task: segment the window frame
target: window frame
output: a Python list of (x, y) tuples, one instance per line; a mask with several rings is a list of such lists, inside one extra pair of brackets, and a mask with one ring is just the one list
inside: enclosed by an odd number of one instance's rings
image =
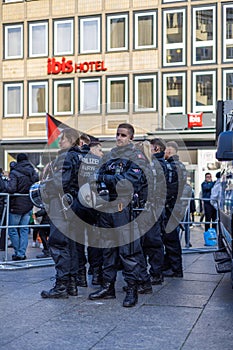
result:
[[(192, 109), (193, 113), (204, 112), (211, 112), (216, 113), (216, 89), (217, 85), (216, 70), (205, 70), (203, 71), (193, 71), (192, 74)], [(197, 106), (195, 102), (196, 98), (196, 77), (199, 75), (210, 75), (210, 73), (213, 77), (213, 84), (212, 88), (213, 96), (213, 105), (201, 106)]]
[[(106, 37), (107, 35), (106, 42), (106, 51), (108, 52), (112, 52), (127, 51), (129, 48), (129, 14), (127, 13), (122, 14), (118, 13), (120, 14), (108, 15), (107, 13), (106, 18), (107, 26), (107, 30)], [(111, 19), (115, 19), (113, 18), (125, 18), (125, 36), (124, 34), (125, 45), (124, 47), (116, 48), (111, 48), (110, 46), (111, 42), (110, 38), (111, 28)]]
[[(30, 58), (39, 57), (47, 57), (48, 55), (48, 21), (35, 21), (31, 22), (28, 22), (28, 55)], [(45, 49), (44, 53), (38, 54), (33, 54), (32, 51), (32, 46), (31, 44), (33, 40), (32, 36), (33, 28), (33, 27), (37, 27), (35, 26), (45, 26), (45, 45), (44, 49)]]
[[(184, 115), (186, 112), (186, 76), (187, 78), (186, 72), (173, 72), (171, 73), (163, 73), (163, 90), (162, 88), (163, 94), (163, 114), (166, 118), (166, 115), (173, 114), (180, 114)], [(174, 77), (175, 76), (182, 77), (182, 98), (183, 102), (182, 106), (176, 107), (166, 107), (167, 92), (166, 85), (166, 78), (170, 77)]]
[[(79, 52), (80, 54), (95, 53), (100, 53), (101, 51), (101, 31), (102, 33), (101, 26), (101, 16), (99, 15), (100, 16), (83, 17), (79, 17)], [(97, 20), (97, 26), (98, 24), (97, 33), (98, 39), (97, 45), (97, 49), (95, 50), (85, 50), (83, 49), (84, 41), (83, 33), (84, 23), (93, 21), (96, 20)]]
[[(222, 97), (223, 95), (223, 100), (227, 100), (226, 87), (227, 89), (226, 79), (226, 75), (230, 73), (233, 75), (233, 68), (231, 69), (223, 69), (222, 72), (222, 82), (223, 90)], [(233, 89), (233, 84), (232, 87)]]
[[(134, 12), (134, 47), (135, 50), (148, 49), (152, 49), (157, 48), (157, 11), (149, 11), (141, 12), (143, 11), (137, 12)], [(152, 14), (153, 18), (153, 44), (151, 45), (146, 45), (142, 46), (138, 45), (138, 29), (139, 17), (148, 16), (146, 15), (151, 16)]]
[[(4, 87), (4, 118), (21, 117), (23, 117), (23, 107), (24, 91), (24, 87), (23, 82), (13, 82), (9, 83), (3, 83)], [(19, 108), (20, 112), (16, 114), (9, 114), (7, 111), (7, 99), (8, 95), (7, 90), (8, 92), (8, 87), (20, 87), (20, 104)]]
[[(135, 75), (134, 76), (134, 111), (137, 112), (152, 112), (157, 111), (157, 74), (143, 74), (137, 75), (139, 74)], [(151, 108), (139, 108), (138, 105), (138, 91), (139, 81), (149, 79), (147, 78), (151, 78), (153, 81), (153, 89), (152, 93), (153, 99), (153, 107)]]
[[(54, 19), (53, 22), (53, 33), (54, 31), (53, 38), (53, 50), (54, 56), (73, 55), (74, 53), (74, 19), (72, 18), (68, 18), (70, 19)], [(57, 44), (58, 40), (57, 36), (57, 32), (58, 24), (61, 23), (70, 23), (71, 25), (70, 31), (71, 31), (70, 41), (71, 43), (71, 50), (67, 52), (63, 51), (59, 52), (57, 49)]]
[[(186, 36), (187, 28), (186, 20), (187, 14), (187, 9), (185, 8), (175, 8), (171, 9), (164, 9), (163, 12), (163, 24), (162, 22), (163, 28), (163, 66), (166, 67), (177, 66), (181, 66), (186, 65), (187, 56), (186, 52), (187, 48)], [(166, 15), (170, 13), (183, 13), (183, 17), (182, 30), (183, 41), (179, 43), (178, 42), (170, 44), (166, 44), (167, 32), (167, 26)], [(166, 58), (167, 56), (166, 51), (170, 49), (171, 50), (178, 49), (182, 49), (182, 61), (180, 62), (174, 62), (170, 63), (166, 62)]]
[(226, 11), (228, 7), (232, 8), (232, 3), (230, 4), (222, 4), (222, 13), (223, 11), (222, 17), (223, 25), (222, 36), (222, 40), (223, 44), (222, 47), (223, 53), (222, 51), (223, 62), (226, 63), (231, 62), (233, 61), (233, 57), (232, 59), (229, 59), (225, 56), (227, 56), (227, 44), (232, 44), (233, 47), (233, 39), (226, 39)]
[[(216, 44), (217, 40), (216, 26), (217, 22), (216, 5), (211, 5), (213, 6), (197, 6), (192, 8), (192, 60), (192, 64), (195, 65), (201, 65), (213, 63), (216, 63), (216, 52), (217, 48)], [(195, 24), (196, 20), (196, 12), (201, 10), (213, 10), (213, 38), (212, 40), (202, 41), (196, 41), (196, 28)], [(212, 47), (213, 56), (213, 60), (197, 61), (196, 58), (196, 52), (197, 48), (204, 48), (207, 47)]]
[[(24, 25), (21, 23), (17, 24), (5, 24), (4, 27), (4, 36), (5, 40), (4, 47), (4, 58), (7, 59), (21, 59), (25, 56), (23, 54), (24, 50), (23, 33)], [(16, 27), (20, 28), (21, 32), (20, 33), (21, 47), (20, 51), (21, 51), (19, 55), (14, 56), (10, 56), (9, 57), (7, 48), (8, 46), (8, 30), (11, 28), (18, 28)]]
[[(129, 103), (129, 90), (128, 92), (129, 86), (129, 79), (128, 75), (123, 75), (125, 76), (108, 76), (107, 78), (106, 85), (107, 93), (106, 91), (107, 103), (107, 112), (108, 114), (115, 113), (119, 114), (122, 113), (128, 113)], [(125, 81), (125, 92), (124, 96), (125, 100), (125, 108), (121, 109), (112, 109), (110, 108), (111, 104), (111, 82), (115, 82), (113, 81)]]
[[(53, 81), (53, 86), (54, 96), (53, 107), (54, 115), (60, 116), (65, 115), (72, 115), (74, 110), (74, 79), (58, 79)], [(57, 109), (57, 88), (59, 85), (66, 84), (67, 84), (70, 83), (71, 89), (71, 109), (70, 111), (66, 111), (58, 112)]]
[[(79, 112), (81, 115), (90, 114), (100, 114), (101, 112), (101, 78), (99, 77), (95, 77), (91, 78), (79, 78), (79, 94), (80, 98), (79, 103)], [(84, 101), (84, 89), (83, 87), (86, 82), (93, 82), (91, 81), (99, 83), (98, 84), (99, 93), (98, 98), (98, 109), (96, 110), (89, 110), (85, 111), (83, 107)]]
[[(46, 80), (42, 80), (44, 81), (28, 81), (28, 114), (30, 117), (33, 116), (44, 116), (46, 112), (47, 110), (48, 112), (48, 81)], [(35, 85), (44, 85), (45, 87), (45, 110), (44, 112), (40, 112), (34, 113), (32, 111), (32, 102), (31, 104), (32, 98), (32, 90), (33, 86), (37, 86)]]

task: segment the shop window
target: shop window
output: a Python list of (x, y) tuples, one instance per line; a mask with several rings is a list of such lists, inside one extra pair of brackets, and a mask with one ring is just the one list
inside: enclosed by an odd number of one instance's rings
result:
[(203, 72), (193, 72), (193, 112), (215, 112), (216, 108), (216, 88), (217, 90), (216, 83), (216, 72), (214, 71), (210, 71), (206, 72), (202, 71)]
[(193, 8), (193, 64), (199, 64), (214, 63), (216, 60), (216, 10), (215, 6), (210, 6), (212, 7)]
[(100, 26), (100, 17), (92, 17), (90, 18), (81, 18), (79, 23), (80, 29), (80, 53), (89, 53), (100, 52), (100, 31), (101, 33)]
[(54, 81), (54, 114), (57, 115), (68, 115), (73, 114), (73, 102), (74, 104), (73, 97), (73, 80), (61, 80), (57, 81)]
[(23, 83), (5, 83), (4, 86), (4, 116), (7, 117), (22, 117), (23, 115)]
[(144, 111), (144, 112), (148, 111), (155, 111), (156, 109), (156, 76), (154, 75), (147, 75), (143, 76), (141, 75), (139, 76), (135, 76), (134, 79), (135, 84), (134, 86), (135, 90), (134, 95), (135, 96), (134, 107), (135, 112)]
[(112, 16), (108, 15), (107, 18), (107, 51), (118, 51), (127, 50), (128, 48), (128, 16), (129, 15), (126, 14), (122, 15), (116, 15)]
[(163, 77), (163, 109), (164, 115), (169, 114), (173, 114), (178, 113), (185, 114), (185, 110), (186, 106), (185, 107), (186, 95), (186, 74), (184, 73), (170, 73), (168, 74), (164, 74)]
[(22, 24), (18, 24), (16, 25), (5, 25), (4, 30), (5, 28), (5, 59), (14, 59), (23, 58), (23, 26)]
[(233, 8), (232, 4), (227, 4), (229, 5), (223, 5), (223, 61), (226, 62), (232, 62), (233, 60)]
[(156, 12), (146, 12), (144, 13), (136, 13), (134, 14), (135, 24), (135, 49), (139, 49), (154, 48), (156, 47)]
[(179, 10), (167, 10), (163, 12), (163, 34), (164, 32), (163, 41), (163, 66), (171, 66), (184, 65), (186, 61), (186, 9), (181, 9)]
[(107, 112), (110, 113), (115, 113), (128, 112), (128, 77), (108, 77), (107, 80)]
[(99, 113), (100, 113), (101, 109), (100, 104), (100, 78), (97, 78), (93, 79), (80, 79), (79, 83), (80, 83), (79, 87), (80, 93), (80, 114)]
[(44, 81), (39, 81), (41, 82), (29, 82), (28, 87), (29, 85), (29, 90), (28, 94), (29, 98), (29, 116), (37, 116), (41, 115), (44, 116), (46, 112), (47, 110), (48, 112), (48, 82)]
[(37, 22), (35, 23), (29, 23), (29, 57), (41, 57), (48, 56), (48, 23), (46, 22)]
[(69, 20), (55, 20), (54, 23), (54, 55), (57, 56), (62, 55), (73, 54), (73, 20), (71, 19)]

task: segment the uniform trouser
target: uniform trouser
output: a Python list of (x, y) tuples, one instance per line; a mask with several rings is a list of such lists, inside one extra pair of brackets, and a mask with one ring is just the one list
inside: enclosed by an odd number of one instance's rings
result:
[(103, 233), (103, 246), (106, 246), (103, 250), (103, 282), (115, 282), (117, 274), (118, 258), (119, 256), (123, 267), (122, 272), (124, 278), (127, 283), (134, 283), (149, 280), (149, 276), (147, 272), (146, 264), (141, 245), (138, 227), (133, 223), (129, 224), (130, 216), (129, 208), (127, 207), (121, 211), (117, 211), (113, 213), (101, 213), (99, 223), (101, 227), (105, 228), (105, 233)]
[[(204, 202), (204, 207), (205, 217), (205, 221), (209, 222), (214, 221), (216, 221), (216, 217), (217, 215), (216, 210), (209, 202), (205, 201)], [(207, 231), (210, 227), (210, 222), (209, 224), (205, 224), (205, 231)], [(216, 229), (217, 225), (216, 224), (212, 224), (212, 227)]]
[(76, 225), (72, 225), (72, 220), (68, 220), (64, 215), (61, 209), (61, 204), (59, 199), (54, 198), (50, 204), (50, 210), (49, 214), (50, 220), (50, 233), (49, 237), (48, 242), (50, 253), (55, 263), (56, 279), (65, 282), (69, 280), (71, 276), (76, 277), (78, 272), (78, 263), (77, 265), (78, 258), (76, 246), (76, 242), (67, 236), (74, 232), (74, 237), (77, 229)]
[(142, 246), (145, 257), (146, 259), (148, 255), (149, 265), (150, 263), (150, 269), (149, 271), (151, 276), (159, 275), (162, 273), (162, 269), (164, 261), (164, 248), (162, 239), (161, 234), (161, 226), (159, 221), (157, 221), (152, 227), (142, 238)]
[(168, 233), (164, 233), (162, 237), (163, 237), (163, 241), (165, 249), (164, 264), (164, 269), (168, 269), (170, 268), (175, 272), (182, 272), (182, 251), (179, 236), (179, 226), (172, 231)]

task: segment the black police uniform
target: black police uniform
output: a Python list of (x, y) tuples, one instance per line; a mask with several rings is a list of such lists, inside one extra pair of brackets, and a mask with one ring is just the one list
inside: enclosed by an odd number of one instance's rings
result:
[(153, 210), (155, 218), (154, 220), (155, 222), (149, 231), (143, 236), (142, 241), (143, 250), (146, 257), (148, 257), (150, 268), (149, 270), (151, 278), (151, 283), (155, 285), (160, 284), (163, 282), (162, 270), (164, 261), (164, 247), (162, 239), (163, 223), (165, 215), (166, 188), (167, 176), (167, 169), (164, 157), (164, 152), (161, 152), (153, 154), (152, 159), (152, 166), (154, 178), (154, 189), (152, 201), (153, 205)]
[[(86, 273), (86, 265), (87, 261), (85, 253), (85, 245), (82, 243), (85, 242), (85, 232), (87, 235), (87, 241), (88, 245), (87, 249), (88, 261), (93, 275), (92, 280), (92, 284), (97, 285), (102, 282), (102, 274), (101, 276), (103, 257), (103, 253), (101, 248), (98, 248), (98, 231), (97, 224), (98, 216), (99, 212), (96, 210), (87, 206), (83, 206), (80, 202), (79, 213), (80, 217), (89, 225), (85, 225), (81, 244), (80, 242), (77, 243), (78, 255), (79, 266), (78, 277), (77, 282), (79, 286), (85, 287), (87, 286)], [(100, 163), (101, 158), (91, 153), (89, 146), (85, 145), (81, 148), (81, 153), (82, 159), (79, 170), (79, 187), (89, 183), (90, 179), (94, 174)]]
[[(139, 200), (147, 200), (144, 198), (146, 191), (147, 180), (143, 168), (146, 164), (146, 160), (144, 155), (136, 149), (132, 143), (122, 147), (116, 147), (103, 159), (103, 163), (98, 174), (98, 183), (104, 182), (109, 192), (109, 201), (106, 206), (105, 211), (103, 209), (99, 218), (99, 225), (105, 229), (102, 237), (105, 247), (103, 250), (103, 282), (102, 289), (89, 295), (90, 300), (105, 298), (115, 298), (115, 290), (114, 285), (117, 274), (117, 265), (118, 257), (120, 257), (123, 268), (122, 273), (127, 285), (127, 294), (122, 306), (126, 307), (135, 305), (137, 301), (137, 283), (141, 280), (143, 273), (149, 279), (140, 241), (140, 236), (139, 229), (132, 214), (131, 200), (133, 195), (137, 195)], [(142, 278), (146, 281), (146, 277)]]
[(179, 155), (175, 155), (168, 158), (166, 162), (168, 175), (167, 182), (167, 194), (165, 214), (165, 220), (164, 224), (165, 228), (163, 234), (163, 242), (165, 247), (164, 266), (163, 268), (165, 276), (183, 277), (182, 258), (182, 251), (179, 236), (179, 223), (183, 218), (182, 214), (183, 210), (183, 204), (181, 200), (183, 190), (187, 180), (187, 172), (185, 167), (183, 163), (179, 161)]
[(48, 242), (50, 253), (55, 263), (56, 275), (56, 283), (54, 288), (49, 291), (42, 291), (41, 296), (44, 298), (65, 298), (69, 295), (77, 295), (76, 279), (78, 271), (76, 242), (69, 237), (77, 237), (77, 227), (75, 221), (71, 219), (68, 215), (71, 215), (64, 208), (64, 201), (62, 202), (62, 197), (64, 198), (68, 195), (72, 196), (73, 200), (71, 208), (76, 209), (76, 201), (78, 190), (78, 171), (80, 163), (79, 151), (78, 147), (72, 147), (67, 150), (60, 150), (56, 159), (52, 164), (52, 177), (45, 181), (46, 194), (49, 196), (48, 203), (48, 213), (50, 220), (50, 233)]

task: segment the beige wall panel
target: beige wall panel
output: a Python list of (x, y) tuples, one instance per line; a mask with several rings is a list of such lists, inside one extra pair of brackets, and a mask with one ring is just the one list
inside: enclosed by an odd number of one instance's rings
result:
[(137, 51), (133, 52), (132, 56), (133, 66), (132, 68), (134, 72), (139, 71), (147, 73), (143, 70), (153, 71), (158, 69), (158, 51), (156, 50), (149, 50), (147, 51)]
[(75, 12), (75, 0), (63, 1), (53, 0), (52, 3), (52, 16), (62, 16), (69, 15), (74, 16)]
[(24, 136), (24, 120), (22, 119), (16, 118), (18, 119), (12, 118), (2, 119), (2, 138), (7, 138), (5, 139), (12, 138), (17, 138), (17, 139)]
[(12, 21), (15, 23), (18, 21), (22, 21), (24, 18), (24, 2), (20, 3), (10, 3), (4, 4), (4, 6), (2, 8), (2, 20), (5, 21)]
[(144, 134), (153, 130), (152, 125), (154, 122), (155, 124), (155, 114), (153, 114), (153, 115), (149, 113), (147, 114), (142, 115), (138, 114), (134, 114), (131, 118), (131, 122), (135, 128), (136, 132), (136, 134)]
[(82, 116), (80, 115), (78, 118), (78, 130), (82, 132), (85, 132), (89, 134), (93, 134), (93, 136), (97, 135), (102, 133), (102, 117), (101, 115), (97, 116), (96, 115), (94, 116), (90, 115)]
[(14, 81), (20, 80), (24, 78), (24, 61), (22, 60), (6, 60), (8, 61), (4, 61), (2, 65), (2, 79), (4, 80), (8, 80), (10, 79)]
[(152, 8), (156, 6), (158, 6), (159, 2), (158, 0), (133, 0), (133, 5), (131, 6), (135, 9), (136, 8), (146, 9), (147, 8)]
[(37, 18), (47, 19), (49, 16), (49, 0), (41, 0), (39, 1), (35, 1), (27, 2), (27, 19), (29, 20), (34, 18), (39, 19)]
[(130, 56), (129, 52), (120, 52), (122, 53), (106, 54), (105, 59), (105, 67), (107, 68), (107, 72), (110, 73), (115, 73), (117, 72), (119, 74), (123, 73), (126, 71), (130, 70)]
[(32, 77), (37, 78), (41, 78), (39, 77), (47, 78), (50, 76), (48, 75), (47, 74), (47, 58), (44, 58), (40, 59), (30, 60), (27, 65), (27, 76), (30, 80)]
[(102, 12), (102, 0), (95, 0), (93, 6), (93, 0), (79, 0), (78, 3), (78, 14), (86, 15), (91, 13), (92, 14), (93, 14), (97, 13)]
[(130, 1), (128, 0), (105, 0), (105, 10), (107, 11), (120, 10), (118, 11), (124, 10), (128, 10), (130, 6)]

